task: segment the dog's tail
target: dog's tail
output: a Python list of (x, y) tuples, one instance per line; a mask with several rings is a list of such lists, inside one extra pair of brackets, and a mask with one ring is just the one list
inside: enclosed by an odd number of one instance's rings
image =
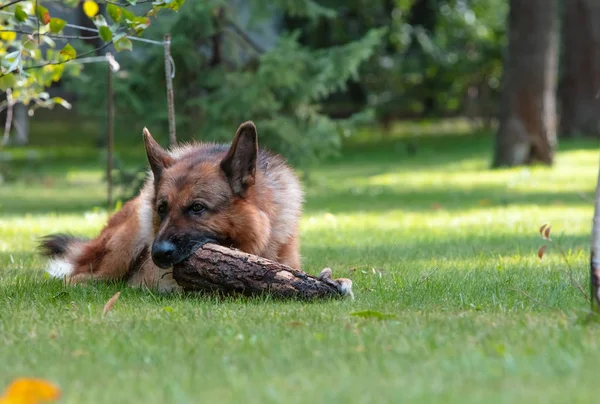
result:
[(38, 247), (41, 254), (49, 259), (45, 270), (53, 277), (58, 278), (62, 278), (70, 276), (75, 271), (75, 261), (83, 246), (88, 240), (83, 238), (75, 237), (68, 234), (51, 234), (41, 238)]

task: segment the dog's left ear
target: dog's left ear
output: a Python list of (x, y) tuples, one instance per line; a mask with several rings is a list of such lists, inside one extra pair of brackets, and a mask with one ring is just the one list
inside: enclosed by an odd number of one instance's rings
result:
[(227, 155), (221, 162), (220, 165), (228, 180), (233, 193), (238, 196), (244, 197), (249, 187), (253, 185), (255, 181), (257, 156), (258, 150), (257, 129), (253, 122), (248, 121), (240, 125)]

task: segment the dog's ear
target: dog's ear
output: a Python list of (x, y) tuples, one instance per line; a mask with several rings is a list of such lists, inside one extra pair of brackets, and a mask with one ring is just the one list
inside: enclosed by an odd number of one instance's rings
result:
[(257, 156), (258, 152), (257, 130), (253, 122), (248, 121), (240, 125), (227, 155), (222, 161), (220, 165), (228, 180), (233, 193), (238, 196), (244, 197), (249, 187), (253, 185), (255, 181)]
[(146, 152), (149, 164), (154, 176), (155, 183), (158, 183), (163, 170), (168, 167), (173, 163), (173, 159), (153, 138), (147, 128), (143, 128), (143, 134)]

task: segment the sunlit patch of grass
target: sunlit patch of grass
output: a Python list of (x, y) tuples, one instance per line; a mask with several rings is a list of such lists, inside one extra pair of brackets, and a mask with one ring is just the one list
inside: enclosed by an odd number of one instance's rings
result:
[[(0, 312), (0, 364), (0, 386), (19, 376), (46, 377), (60, 385), (67, 403), (128, 402), (376, 402), (524, 402), (590, 402), (596, 397), (600, 334), (597, 322), (586, 323), (587, 303), (573, 286), (559, 252), (551, 244), (541, 261), (536, 254), (543, 241), (537, 232), (542, 223), (552, 223), (552, 238), (560, 242), (577, 281), (586, 285), (594, 186), (598, 170), (598, 147), (587, 142), (564, 143), (553, 168), (540, 167), (488, 170), (491, 137), (480, 135), (436, 136), (433, 130), (419, 138), (415, 155), (407, 153), (402, 143), (409, 134), (382, 136), (381, 142), (349, 145), (343, 157), (317, 167), (307, 187), (308, 200), (300, 228), (304, 270), (315, 274), (328, 265), (336, 276), (353, 278), (356, 299), (317, 303), (275, 302), (268, 299), (221, 299), (162, 296), (143, 290), (101, 284), (72, 288), (43, 276), (44, 261), (33, 252), (39, 235), (63, 231), (93, 237), (106, 222), (102, 160), (82, 162), (74, 156), (50, 160), (43, 175), (24, 163), (18, 181), (0, 186), (0, 304), (5, 309)], [(102, 319), (104, 303), (119, 290), (122, 294), (111, 312)]]

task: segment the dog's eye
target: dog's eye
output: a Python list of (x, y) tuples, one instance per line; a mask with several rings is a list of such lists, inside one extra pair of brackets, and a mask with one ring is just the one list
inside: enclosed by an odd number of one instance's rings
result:
[(162, 216), (162, 215), (166, 214), (167, 208), (167, 207), (166, 203), (162, 203), (158, 206), (157, 211), (157, 213)]
[(190, 211), (195, 214), (203, 213), (206, 208), (202, 204), (196, 203), (190, 207)]

